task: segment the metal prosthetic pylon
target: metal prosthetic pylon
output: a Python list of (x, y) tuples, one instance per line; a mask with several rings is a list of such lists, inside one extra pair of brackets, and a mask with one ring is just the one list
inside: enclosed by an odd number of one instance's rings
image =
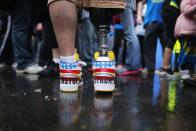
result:
[(94, 87), (96, 92), (113, 92), (115, 87), (115, 85), (114, 83), (116, 71), (115, 66), (116, 62), (115, 61), (115, 57), (113, 51), (109, 51), (108, 49), (107, 40), (107, 35), (110, 29), (111, 28), (107, 25), (100, 25), (98, 28), (98, 32), (99, 42), (100, 46), (99, 51), (94, 53), (93, 68), (93, 69)]
[(107, 39), (107, 34), (108, 34), (110, 29), (109, 26), (105, 25), (100, 25), (98, 29), (99, 42), (100, 46), (99, 53), (100, 51), (100, 56), (104, 56), (107, 57), (108, 56), (108, 52)]

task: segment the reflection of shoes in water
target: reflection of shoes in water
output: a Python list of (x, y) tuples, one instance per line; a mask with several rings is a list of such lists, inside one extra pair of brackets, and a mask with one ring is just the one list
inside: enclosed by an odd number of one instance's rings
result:
[(59, 119), (60, 125), (64, 127), (65, 126), (70, 126), (72, 124), (78, 119), (80, 110), (80, 102), (78, 97), (78, 93), (61, 93), (60, 91), (59, 96), (59, 109), (58, 113), (59, 115)]
[(77, 53), (74, 54), (75, 60), (76, 61), (71, 63), (69, 62), (64, 62), (60, 61), (60, 91), (67, 92), (73, 92), (78, 91), (78, 86), (81, 79), (81, 74), (82, 76), (81, 70), (82, 70), (81, 66), (84, 65), (85, 65), (85, 63), (79, 60), (79, 57)]
[(76, 93), (72, 92), (74, 93), (60, 93), (60, 98), (62, 101), (63, 103), (63, 101), (67, 103), (72, 103), (78, 100), (78, 93), (74, 92)]
[(38, 80), (39, 76), (36, 74), (17, 74), (17, 76), (23, 77), (27, 80), (32, 81)]
[(112, 99), (112, 95), (99, 95), (101, 96), (97, 95), (94, 99), (94, 104), (96, 111), (102, 111), (100, 112), (105, 111), (106, 111), (112, 108), (113, 103)]
[(94, 87), (96, 92), (112, 92), (114, 90), (115, 86), (114, 81), (116, 72), (115, 63), (116, 63), (115, 60), (114, 53), (112, 51), (108, 51), (108, 56), (100, 56), (100, 52), (95, 52), (94, 57), (93, 64), (92, 62), (93, 68), (93, 73), (94, 83)]
[(94, 99), (92, 116), (92, 120), (95, 125), (95, 126), (100, 127), (104, 126), (111, 123), (112, 119), (112, 113), (113, 99), (112, 95), (96, 95), (96, 97)]

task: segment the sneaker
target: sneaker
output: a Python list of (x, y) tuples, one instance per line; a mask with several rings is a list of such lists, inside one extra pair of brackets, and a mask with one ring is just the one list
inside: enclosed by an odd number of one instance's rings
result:
[(65, 92), (74, 92), (78, 91), (78, 86), (80, 82), (82, 73), (81, 74), (82, 68), (80, 68), (84, 65), (86, 65), (85, 63), (79, 60), (79, 57), (77, 53), (74, 54), (75, 58), (75, 62), (71, 63), (65, 62), (60, 61), (60, 91)]
[(58, 76), (59, 74), (59, 64), (57, 64), (52, 61), (53, 62), (50, 62), (44, 70), (38, 73), (39, 75), (39, 76), (43, 77), (54, 76)]
[(173, 72), (170, 67), (169, 69), (162, 68), (158, 71), (160, 72), (155, 72), (158, 74), (162, 77), (168, 78), (172, 78), (174, 73)]
[(21, 69), (16, 68), (16, 72), (19, 73), (25, 73), (32, 74), (36, 74), (43, 70), (44, 68), (36, 64), (32, 64), (32, 65), (25, 67), (27, 68)]
[(16, 70), (17, 66), (17, 63), (15, 61), (11, 66), (13, 70)]
[(108, 51), (107, 56), (100, 56), (100, 52), (95, 52), (94, 57), (94, 59), (92, 63), (93, 67), (94, 86), (96, 92), (111, 92), (115, 89), (114, 78), (115, 80), (116, 70), (115, 63), (116, 65), (115, 58), (113, 51)]
[(18, 78), (19, 77), (20, 77), (28, 81), (35, 81), (39, 79), (39, 76), (36, 74), (23, 74), (20, 73), (16, 74)]

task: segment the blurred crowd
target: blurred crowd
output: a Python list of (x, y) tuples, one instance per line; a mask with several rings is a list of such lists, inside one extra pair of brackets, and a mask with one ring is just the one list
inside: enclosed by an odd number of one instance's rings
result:
[[(133, 75), (139, 73), (157, 73), (161, 76), (167, 78), (171, 78), (177, 73), (175, 72), (181, 73), (181, 78), (188, 82), (188, 81), (192, 81), (196, 82), (196, 65), (195, 51), (196, 37), (196, 0), (127, 0), (126, 8), (122, 13), (113, 16), (110, 32), (108, 34), (108, 45), (110, 49), (114, 51), (116, 58), (117, 73), (121, 75)], [(59, 66), (60, 58), (58, 46), (55, 36), (50, 18), (49, 10), (47, 6), (47, 0), (17, 0), (13, 1), (9, 0), (0, 2), (0, 67), (9, 65), (18, 73), (29, 73), (38, 74), (43, 77), (59, 75)], [(77, 34), (75, 46), (79, 53), (80, 59), (87, 63), (87, 69), (91, 68), (92, 66), (93, 53), (99, 50), (99, 45), (95, 28), (90, 19), (90, 15), (88, 11), (82, 8), (78, 10), (78, 21)], [(156, 69), (156, 57), (157, 45), (160, 43), (163, 52), (157, 52), (162, 54), (162, 64), (160, 68)], [(171, 58), (175, 55), (174, 60)]]

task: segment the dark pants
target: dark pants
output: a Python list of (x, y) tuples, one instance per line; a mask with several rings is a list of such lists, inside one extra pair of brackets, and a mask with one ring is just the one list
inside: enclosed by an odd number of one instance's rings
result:
[[(6, 41), (5, 46), (2, 51), (0, 55), (0, 63), (5, 63), (7, 65), (11, 65), (14, 61), (13, 50), (11, 37), (10, 33)], [(4, 16), (0, 16), (0, 45), (1, 49), (3, 45), (2, 45), (4, 40), (6, 36), (5, 36), (8, 29), (7, 30), (8, 16), (6, 15), (2, 15)]]
[[(173, 49), (174, 45), (176, 41), (176, 39), (174, 35), (174, 31), (175, 25), (177, 19), (180, 14), (180, 10), (179, 9), (172, 6), (166, 6), (170, 4), (167, 2), (171, 2), (169, 1), (165, 1), (165, 2), (162, 9), (162, 16), (164, 23), (165, 23), (168, 35), (168, 42), (166, 46), (168, 48)], [(180, 3), (178, 3), (179, 1), (177, 0), (178, 1), (176, 1), (178, 5)]]
[(144, 44), (144, 36), (138, 35), (139, 43), (140, 43), (141, 53), (141, 57), (142, 67), (144, 68), (145, 67), (144, 56), (143, 52), (143, 48), (142, 48)]
[(125, 45), (124, 34), (122, 29), (115, 29), (115, 33), (114, 46), (114, 50), (113, 48), (117, 61), (116, 59), (117, 65), (124, 65), (125, 63), (126, 54), (125, 51)]
[(53, 57), (52, 56), (52, 52), (51, 50), (55, 48), (59, 48), (58, 47), (57, 41), (53, 30), (52, 24), (49, 17), (48, 17), (46, 21), (44, 23), (44, 28), (42, 40), (42, 43), (40, 47), (39, 58), (39, 65), (45, 65), (51, 62)]
[(164, 48), (168, 41), (167, 34), (167, 32), (164, 24), (162, 23), (156, 22), (148, 24), (145, 28), (146, 30), (146, 32), (144, 38), (143, 51), (145, 63), (146, 68), (150, 70), (155, 70), (155, 63), (156, 53), (157, 39), (159, 38), (161, 42), (163, 49), (164, 51)]
[(32, 16), (33, 12), (32, 9), (33, 1), (31, 0), (16, 0), (18, 1), (14, 3), (13, 12), (12, 16), (13, 16), (12, 35), (13, 45), (15, 57), (15, 59), (17, 63), (17, 68), (19, 69), (23, 69), (33, 63), (33, 56), (31, 48), (31, 41), (33, 22)]

